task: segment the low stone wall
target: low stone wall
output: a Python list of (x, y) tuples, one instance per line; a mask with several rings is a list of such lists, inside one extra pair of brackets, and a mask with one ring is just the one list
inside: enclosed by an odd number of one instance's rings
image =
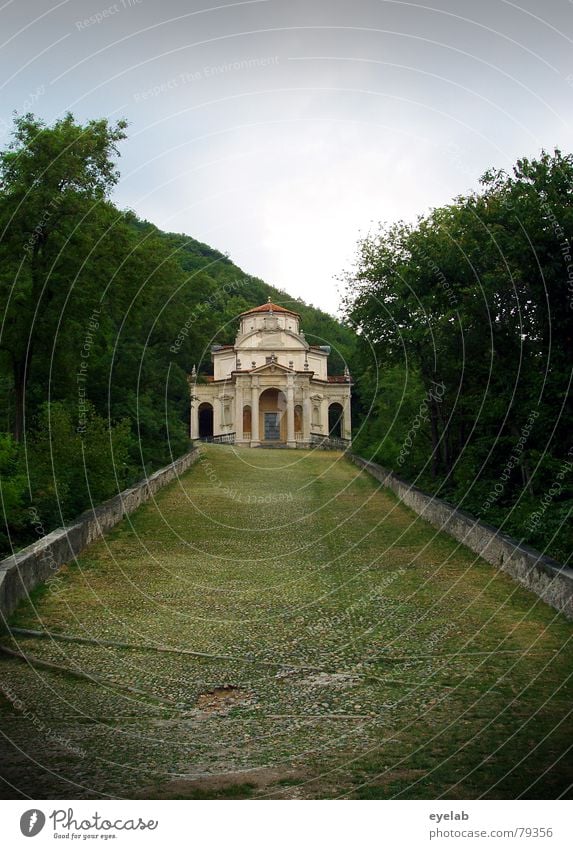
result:
[(402, 502), (435, 527), (446, 532), (488, 562), (506, 572), (520, 584), (533, 592), (551, 606), (573, 621), (573, 569), (562, 565), (555, 560), (521, 543), (492, 526), (479, 521), (469, 514), (456, 508), (442, 500), (428, 495), (397, 477), (391, 472), (374, 463), (352, 454), (351, 460), (370, 474), (384, 486), (392, 490)]
[(43, 582), (53, 578), (60, 566), (73, 560), (89, 545), (148, 500), (161, 488), (181, 475), (198, 459), (199, 452), (195, 449), (163, 468), (93, 509), (87, 510), (70, 525), (54, 530), (34, 543), (0, 562), (0, 627), (5, 626), (8, 618), (22, 599), (26, 598), (30, 591)]

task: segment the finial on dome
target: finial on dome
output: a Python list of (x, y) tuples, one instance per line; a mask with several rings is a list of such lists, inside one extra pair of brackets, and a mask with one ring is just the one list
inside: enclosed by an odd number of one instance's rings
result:
[(267, 303), (269, 303), (270, 305), (271, 301), (271, 296), (268, 296)]

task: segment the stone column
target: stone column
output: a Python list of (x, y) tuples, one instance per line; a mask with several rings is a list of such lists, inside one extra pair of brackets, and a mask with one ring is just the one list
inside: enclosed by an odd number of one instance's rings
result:
[(235, 442), (240, 444), (243, 440), (243, 390), (242, 383), (235, 381), (235, 415), (234, 413), (235, 420)]
[(287, 447), (292, 448), (296, 448), (294, 424), (294, 379), (292, 375), (287, 375)]
[(308, 383), (303, 386), (303, 440), (306, 445), (310, 445), (311, 421), (311, 414), (312, 416), (309, 388)]
[(343, 425), (342, 434), (345, 439), (351, 440), (351, 398), (349, 393), (344, 399), (343, 408)]
[(321, 427), (319, 431), (323, 436), (328, 437), (329, 435), (329, 406), (331, 399), (327, 396), (323, 396), (322, 400), (319, 404), (320, 416), (320, 421)]
[(259, 381), (258, 377), (252, 377), (251, 398), (251, 447), (255, 447), (259, 445)]
[(199, 416), (198, 411), (200, 402), (195, 393), (195, 387), (191, 385), (191, 395), (190, 418), (190, 436), (191, 440), (197, 440), (199, 437)]
[(222, 410), (222, 401), (220, 395), (216, 395), (213, 399), (213, 435), (216, 436), (221, 434)]

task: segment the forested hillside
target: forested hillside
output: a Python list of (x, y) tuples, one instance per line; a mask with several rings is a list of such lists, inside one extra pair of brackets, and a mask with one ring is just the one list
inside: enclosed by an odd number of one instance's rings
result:
[(565, 561), (573, 549), (572, 514), (573, 424), (570, 387), (573, 346), (573, 158), (557, 152), (518, 162), (512, 174), (491, 171), (483, 177), (481, 190), (421, 217), (415, 225), (396, 223), (361, 241), (356, 269), (347, 278), (346, 324), (244, 273), (227, 256), (183, 234), (166, 233), (111, 203), (120, 145), (127, 135), (124, 122), (93, 121), (81, 126), (69, 114), (50, 127), (30, 115), (15, 119), (12, 145), (0, 154), (0, 490), (4, 519), (0, 545), (4, 552), (32, 540), (188, 449), (189, 374), (195, 365), (200, 374), (210, 371), (210, 345), (233, 342), (239, 313), (270, 299), (299, 311), (308, 341), (332, 346), (330, 373), (341, 372), (347, 362), (354, 378), (354, 449), (395, 470), (398, 474)]
[(573, 429), (571, 386), (573, 355), (573, 156), (557, 152), (519, 161), (511, 174), (493, 171), (483, 176), (481, 190), (419, 219), (416, 225), (396, 223), (361, 241), (356, 270), (348, 276), (348, 316), (361, 338), (358, 389), (368, 414), (354, 443), (356, 448), (424, 489), (439, 494), (479, 517), (565, 561), (573, 552), (572, 509)]
[(2, 322), (0, 329), (0, 477), (5, 526), (0, 542), (4, 550), (32, 539), (184, 452), (188, 448), (189, 394), (187, 376), (195, 364), (200, 373), (210, 370), (210, 345), (235, 339), (238, 313), (271, 299), (301, 312), (308, 341), (333, 345), (332, 370), (341, 370), (352, 355), (355, 333), (328, 315), (244, 273), (223, 254), (185, 235), (167, 233), (112, 204), (108, 196), (119, 177), (116, 162), (126, 125), (94, 121), (82, 127), (69, 115), (48, 128), (32, 115), (16, 119), (12, 146), (0, 154), (0, 299)]

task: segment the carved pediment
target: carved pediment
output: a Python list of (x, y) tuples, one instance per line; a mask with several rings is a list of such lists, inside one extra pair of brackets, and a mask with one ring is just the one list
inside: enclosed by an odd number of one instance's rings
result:
[(292, 373), (292, 370), (280, 363), (276, 361), (272, 362), (266, 363), (251, 370), (251, 374), (260, 374), (268, 372), (272, 373), (281, 372), (287, 374)]

